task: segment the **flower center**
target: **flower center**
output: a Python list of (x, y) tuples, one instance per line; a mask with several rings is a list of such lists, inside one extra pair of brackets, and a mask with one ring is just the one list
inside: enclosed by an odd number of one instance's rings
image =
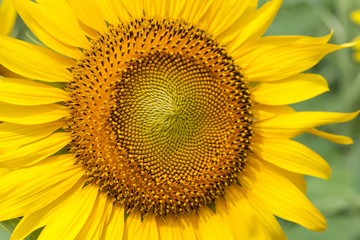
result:
[(67, 128), (73, 138), (69, 148), (76, 158), (76, 163), (83, 166), (88, 183), (95, 184), (116, 202), (124, 206), (127, 213), (137, 209), (143, 216), (149, 213), (164, 217), (168, 214), (177, 215), (184, 212), (197, 212), (201, 206), (213, 204), (218, 197), (223, 195), (228, 185), (237, 181), (237, 176), (245, 164), (247, 153), (250, 148), (252, 117), (250, 109), (252, 104), (246, 82), (242, 73), (222, 47), (203, 31), (182, 21), (174, 20), (139, 19), (116, 26), (110, 26), (108, 32), (92, 42), (92, 47), (84, 53), (84, 57), (73, 70), (74, 78), (66, 88), (72, 98), (67, 104), (71, 110)]

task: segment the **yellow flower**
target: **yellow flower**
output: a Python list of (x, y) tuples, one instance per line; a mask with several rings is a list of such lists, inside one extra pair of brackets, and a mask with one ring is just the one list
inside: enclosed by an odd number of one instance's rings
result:
[(2, 78), (0, 85), (0, 127), (1, 145), (0, 166), (13, 170), (0, 179), (0, 221), (23, 216), (11, 239), (22, 239), (36, 229), (45, 226), (39, 239), (282, 239), (286, 238), (274, 215), (298, 223), (311, 230), (322, 231), (326, 228), (326, 220), (305, 196), (306, 186), (303, 176), (308, 175), (328, 179), (331, 171), (326, 161), (307, 147), (291, 139), (300, 134), (308, 132), (341, 144), (349, 144), (353, 141), (346, 137), (323, 132), (314, 128), (321, 125), (349, 121), (358, 113), (297, 112), (287, 105), (308, 99), (329, 90), (326, 81), (318, 74), (302, 73), (320, 61), (326, 54), (345, 47), (327, 43), (331, 36), (316, 38), (301, 36), (262, 36), (274, 18), (281, 4), (281, 0), (269, 1), (258, 9), (256, 0), (233, 1), (151, 0), (109, 0), (47, 1), (13, 0), (16, 9), (30, 29), (48, 48), (31, 44), (7, 37), (0, 37), (0, 63), (25, 78)]
[[(354, 57), (356, 61), (360, 62), (360, 35), (353, 40), (357, 43), (354, 46), (355, 51)], [(353, 11), (351, 14), (351, 18), (355, 23), (360, 24), (360, 10), (356, 10), (358, 11)]]

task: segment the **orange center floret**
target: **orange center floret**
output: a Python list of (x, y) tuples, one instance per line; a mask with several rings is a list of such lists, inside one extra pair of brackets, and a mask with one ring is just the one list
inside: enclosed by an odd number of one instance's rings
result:
[(92, 47), (84, 53), (84, 57), (73, 70), (74, 80), (66, 87), (72, 99), (68, 103), (71, 115), (67, 129), (73, 135), (70, 150), (77, 158), (76, 164), (83, 165), (88, 183), (95, 184), (118, 203), (123, 205), (128, 213), (133, 210), (139, 210), (142, 216), (150, 212), (163, 217), (168, 214), (196, 211), (203, 205), (213, 204), (218, 197), (224, 194), (226, 186), (237, 181), (237, 175), (243, 167), (250, 147), (252, 117), (250, 112), (251, 104), (246, 81), (238, 68), (222, 47), (215, 42), (203, 31), (182, 21), (143, 19), (120, 25), (109, 27), (109, 32), (92, 41)]

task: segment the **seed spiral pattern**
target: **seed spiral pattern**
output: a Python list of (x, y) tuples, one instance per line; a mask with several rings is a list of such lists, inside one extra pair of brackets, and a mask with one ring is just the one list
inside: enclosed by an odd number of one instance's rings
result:
[(70, 110), (70, 115), (66, 129), (71, 133), (72, 139), (69, 150), (75, 154), (76, 164), (83, 166), (88, 184), (95, 184), (117, 203), (123, 205), (128, 213), (134, 210), (140, 211), (142, 216), (151, 213), (163, 217), (169, 214), (177, 215), (186, 212), (197, 212), (201, 206), (213, 204), (218, 197), (223, 195), (228, 185), (237, 182), (237, 176), (244, 166), (251, 144), (253, 120), (251, 110), (252, 103), (244, 75), (224, 49), (202, 30), (181, 20), (159, 19), (139, 19), (116, 26), (110, 26), (107, 33), (92, 41), (92, 47), (84, 52), (84, 57), (72, 70), (75, 78), (65, 87), (72, 99), (66, 103)]

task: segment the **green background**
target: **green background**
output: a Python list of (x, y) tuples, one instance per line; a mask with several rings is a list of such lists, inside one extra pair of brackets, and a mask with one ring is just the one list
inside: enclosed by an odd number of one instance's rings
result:
[[(328, 132), (350, 136), (355, 140), (353, 145), (342, 146), (311, 135), (302, 135), (296, 139), (314, 150), (326, 159), (332, 167), (332, 177), (327, 181), (307, 176), (308, 187), (307, 196), (324, 215), (327, 219), (328, 227), (323, 233), (313, 232), (293, 223), (279, 220), (289, 240), (317, 239), (322, 240), (360, 240), (360, 123), (360, 116), (358, 118), (349, 123), (329, 125), (319, 128)], [(285, 0), (275, 20), (265, 35), (293, 35), (322, 36), (329, 34), (332, 28), (334, 32), (331, 42), (338, 44), (349, 42), (356, 36), (360, 34), (360, 26), (350, 21), (350, 12), (356, 9), (360, 9), (360, 0)], [(309, 111), (325, 111), (348, 112), (360, 109), (360, 63), (355, 63), (352, 57), (353, 49), (345, 49), (328, 55), (319, 64), (309, 71), (321, 74), (328, 80), (331, 91), (307, 101), (292, 106), (297, 110)], [(36, 38), (26, 27), (19, 17), (11, 36), (31, 42)], [(0, 240), (9, 239), (11, 233), (0, 225)], [(8, 222), (8, 227), (12, 228), (17, 221)], [(261, 5), (267, 0), (260, 0)], [(28, 239), (35, 239), (35, 236)]]

